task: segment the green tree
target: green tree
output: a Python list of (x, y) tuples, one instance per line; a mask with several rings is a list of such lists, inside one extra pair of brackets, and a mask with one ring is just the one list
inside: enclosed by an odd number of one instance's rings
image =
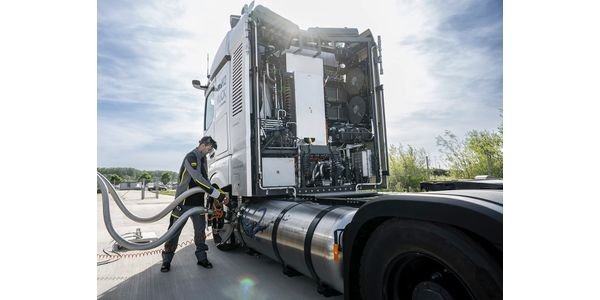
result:
[(397, 147), (391, 145), (388, 155), (390, 168), (390, 175), (388, 178), (388, 186), (391, 191), (416, 191), (420, 189), (420, 182), (428, 180), (428, 176), (426, 164), (426, 158), (427, 154), (424, 149), (417, 149), (411, 145), (407, 145), (406, 148), (401, 145)]
[(474, 130), (467, 133), (467, 137), (463, 140), (459, 140), (452, 132), (446, 130), (443, 136), (436, 137), (437, 144), (440, 148), (440, 152), (444, 154), (450, 167), (449, 169), (450, 177), (471, 179), (478, 175), (488, 174), (488, 161), (490, 167), (492, 176), (501, 178), (503, 175), (503, 151), (502, 153), (503, 138), (502, 133), (498, 133), (485, 131), (478, 131)]
[(104, 175), (105, 177), (109, 178), (113, 175), (117, 175), (121, 177), (121, 182), (125, 181), (129, 181), (133, 180), (133, 181), (142, 179), (142, 174), (146, 173), (150, 174), (150, 179), (157, 178), (162, 178), (163, 173), (169, 173), (173, 179), (177, 177), (177, 173), (172, 171), (159, 170), (149, 171), (143, 171), (138, 169), (132, 168), (97, 168), (97, 171)]
[(166, 185), (167, 184), (171, 181), (172, 178), (170, 173), (166, 172), (161, 175), (161, 182)]
[(468, 148), (475, 153), (476, 158), (475, 169), (480, 174), (487, 174), (501, 178), (503, 175), (503, 153), (502, 149), (503, 143), (503, 138), (501, 133), (490, 132), (486, 131), (472, 131), (468, 133), (467, 143)]
[(449, 168), (450, 176), (458, 178), (472, 178), (477, 175), (472, 166), (475, 158), (472, 152), (468, 148), (465, 141), (459, 140), (457, 136), (448, 130), (445, 130), (444, 135), (436, 137), (436, 141), (441, 153), (445, 155), (446, 159), (449, 164)]
[(109, 181), (115, 185), (116, 185), (120, 184), (123, 180), (124, 179), (120, 176), (115, 174), (111, 174), (109, 177)]
[(151, 181), (152, 177), (150, 173), (146, 172), (145, 172), (140, 175), (139, 180), (144, 180), (146, 183)]

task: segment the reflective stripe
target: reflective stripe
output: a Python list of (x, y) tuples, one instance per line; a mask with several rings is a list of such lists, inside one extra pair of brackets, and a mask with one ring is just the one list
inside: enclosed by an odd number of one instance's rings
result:
[[(193, 180), (196, 181), (196, 182), (209, 190), (213, 189), (212, 188), (211, 186), (208, 186), (195, 179)], [(184, 166), (184, 172), (183, 172), (180, 180), (180, 184), (182, 183), (184, 174), (188, 171), (187, 170)], [(191, 175), (190, 176), (191, 178)]]
[[(180, 183), (178, 184), (182, 184), (184, 175), (187, 171), (187, 170), (184, 166), (184, 171), (183, 171), (180, 179)], [(185, 205), (185, 201), (187, 200), (187, 198), (183, 200), (183, 204), (181, 205)]]
[(194, 179), (197, 183), (205, 187), (210, 190), (213, 188), (210, 186), (208, 186), (204, 184), (199, 181)]

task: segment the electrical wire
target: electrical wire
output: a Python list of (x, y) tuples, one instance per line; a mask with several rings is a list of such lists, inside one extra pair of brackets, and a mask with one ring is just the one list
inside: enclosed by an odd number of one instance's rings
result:
[[(97, 262), (97, 266), (99, 266), (115, 262), (121, 259), (137, 258), (161, 254), (163, 250), (161, 249), (150, 250), (138, 252), (128, 253), (120, 253), (114, 250), (114, 246), (118, 245), (113, 239), (112, 243), (111, 250), (107, 251), (107, 246), (101, 251), (105, 254), (97, 254), (97, 259), (104, 259)], [(177, 248), (181, 249), (189, 245), (194, 244), (194, 238), (178, 243)], [(207, 236), (212, 235), (212, 231), (208, 232)], [(115, 255), (108, 253), (110, 252), (114, 253)]]
[[(105, 265), (111, 263), (112, 263), (124, 258), (136, 258), (148, 256), (161, 254), (163, 250), (162, 249), (158, 249), (146, 251), (130, 253), (124, 253), (122, 254), (114, 250), (116, 245), (118, 245), (114, 239), (110, 243), (109, 241), (110, 246), (103, 248), (102, 251), (105, 254), (97, 254), (97, 259), (104, 259), (101, 261), (97, 261), (97, 266)], [(194, 238), (178, 243), (177, 248), (180, 249), (190, 245), (194, 244)], [(121, 235), (123, 237), (127, 237), (134, 236), (137, 238), (137, 232), (128, 232)], [(213, 235), (212, 228), (208, 227), (211, 228), (208, 232), (207, 237)], [(110, 248), (108, 253), (106, 249)], [(110, 254), (109, 252), (114, 253), (115, 255)]]
[[(102, 261), (97, 261), (97, 266), (103, 265), (114, 262), (119, 260), (122, 256), (121, 254), (115, 251), (114, 252), (115, 245), (119, 245), (113, 239), (110, 243), (109, 241), (111, 252), (117, 255), (112, 255), (105, 250), (109, 247), (102, 248), (102, 252), (106, 254), (104, 255), (97, 255), (97, 258), (103, 258), (108, 257), (108, 258)], [(137, 232), (128, 232), (121, 235), (124, 238), (133, 237), (137, 238), (138, 236)]]

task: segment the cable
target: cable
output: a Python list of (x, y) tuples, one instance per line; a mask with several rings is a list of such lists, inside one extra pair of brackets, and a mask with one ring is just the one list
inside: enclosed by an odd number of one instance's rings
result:
[[(141, 257), (154, 255), (161, 254), (163, 250), (161, 249), (157, 249), (148, 251), (129, 253), (125, 253), (121, 254), (113, 250), (109, 251), (117, 255), (111, 255), (110, 253), (106, 252), (106, 248), (102, 251), (106, 254), (97, 254), (97, 259), (107, 259), (104, 261), (98, 262), (98, 266), (114, 262), (121, 259), (137, 258)], [(180, 249), (190, 245), (194, 244), (194, 238), (178, 243), (177, 248)], [(212, 232), (209, 232), (208, 236), (212, 234)]]
[[(106, 254), (104, 255), (97, 255), (99, 259), (100, 258), (108, 258), (105, 260), (101, 261), (97, 261), (97, 266), (103, 265), (114, 262), (120, 259), (120, 254), (119, 254), (113, 251), (115, 250), (109, 250), (112, 252), (116, 254), (117, 254), (117, 256), (113, 255), (111, 255), (106, 251), (107, 247), (106, 247), (101, 250)], [(113, 248), (115, 244), (113, 239), (109, 244), (112, 243), (111, 248)]]
[[(109, 251), (117, 255), (112, 255), (105, 250), (109, 247), (106, 247), (102, 250), (105, 254), (97, 254), (97, 259), (105, 259), (105, 260), (97, 262), (97, 266), (99, 266), (118, 261), (123, 258), (137, 258), (141, 257), (154, 255), (161, 254), (163, 250), (159, 249), (148, 251), (139, 252), (133, 253), (125, 253), (121, 254), (113, 250), (115, 245), (117, 245), (113, 238), (109, 243), (111, 244), (110, 248), (112, 249)], [(194, 243), (194, 238), (178, 243), (177, 248), (181, 249), (186, 246), (190, 245)], [(212, 228), (208, 231), (207, 237), (213, 235)], [(135, 232), (129, 232), (122, 235), (122, 236), (135, 234)]]

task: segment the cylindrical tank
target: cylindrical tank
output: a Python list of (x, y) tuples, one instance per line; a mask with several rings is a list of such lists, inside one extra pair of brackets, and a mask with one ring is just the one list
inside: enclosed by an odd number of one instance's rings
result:
[(334, 256), (334, 244), (335, 234), (339, 237), (341, 232), (352, 219), (357, 209), (345, 206), (329, 206), (307, 201), (301, 202), (273, 200), (253, 200), (245, 204), (241, 212), (240, 229), (243, 239), (247, 246), (273, 259), (281, 262), (310, 277), (317, 279), (335, 289), (343, 292), (342, 253), (340, 250), (337, 260)]

